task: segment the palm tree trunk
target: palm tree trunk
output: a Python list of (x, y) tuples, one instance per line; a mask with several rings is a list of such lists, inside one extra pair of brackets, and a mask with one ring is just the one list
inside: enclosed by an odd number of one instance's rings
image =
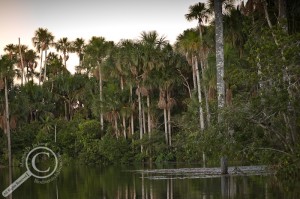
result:
[[(207, 124), (208, 128), (210, 125), (210, 119), (211, 117), (210, 110), (209, 106), (208, 93), (206, 86), (204, 84), (203, 88), (205, 99), (206, 110)], [(204, 74), (205, 70), (203, 66), (201, 67), (202, 73), (202, 79), (204, 79)], [(208, 68), (208, 64), (207, 57), (205, 59), (206, 68)]]
[(8, 145), (8, 152), (9, 168), (13, 167), (12, 166), (12, 162), (11, 145), (11, 139), (10, 130), (9, 113), (9, 107), (8, 96), (8, 92), (7, 79), (8, 78), (4, 77), (5, 89), (5, 116), (6, 126), (6, 130)]
[(47, 67), (46, 69), (47, 65), (47, 50), (45, 50), (45, 55), (44, 68), (44, 82), (46, 79), (46, 73), (47, 75), (46, 71)]
[(64, 101), (65, 115), (65, 119), (68, 120), (68, 118), (67, 111), (68, 113), (67, 107), (67, 103), (68, 102)]
[(114, 120), (115, 132), (117, 140), (119, 136), (118, 127), (117, 117), (115, 117)]
[(69, 119), (71, 122), (72, 118), (72, 109), (71, 100), (68, 101), (69, 107)]
[(64, 53), (64, 64), (65, 68), (67, 68), (66, 63), (67, 59), (66, 61), (67, 57), (66, 59), (66, 53)]
[(198, 61), (196, 55), (194, 58), (194, 66), (196, 70), (197, 87), (198, 96), (199, 108), (199, 122), (201, 131), (203, 131), (205, 127), (204, 124), (204, 116), (202, 106), (202, 99), (201, 88), (199, 72), (198, 65)]
[(103, 98), (103, 89), (102, 80), (101, 67), (99, 62), (98, 61), (98, 65), (99, 79), (99, 92), (100, 108), (100, 121), (101, 131), (103, 131), (104, 127), (103, 112), (102, 108)]
[[(224, 108), (225, 104), (225, 92), (224, 71), (224, 47), (223, 28), (223, 24), (222, 5), (222, 1), (220, 0), (214, 0), (215, 20), (215, 30), (216, 50), (216, 58), (217, 78), (217, 87), (218, 107), (218, 111), (219, 111)], [(223, 119), (220, 115), (219, 113), (218, 115), (218, 122), (220, 123)], [(224, 155), (222, 158), (221, 156), (221, 160), (225, 159)]]
[(42, 68), (42, 64), (43, 58), (42, 60), (43, 56), (43, 51), (44, 50), (40, 49), (40, 56), (41, 54), (40, 61), (40, 68), (39, 81), (39, 86), (41, 82)]
[(134, 133), (134, 121), (133, 114), (132, 112), (130, 117), (131, 123), (131, 135), (135, 134)]
[(24, 75), (24, 66), (22, 52), (21, 51), (20, 38), (18, 38), (19, 42), (19, 50), (21, 63), (22, 71), (22, 75), (21, 84), (23, 87)]
[[(138, 93), (137, 91), (138, 97), (138, 102), (139, 118), (139, 125), (140, 139), (144, 138), (143, 137), (143, 127), (142, 112), (141, 98), (140, 87), (138, 83)], [(141, 145), (141, 152), (143, 152), (143, 145)]]
[[(204, 61), (205, 59), (207, 63), (207, 59), (205, 55), (204, 56), (203, 41), (202, 28), (200, 20), (198, 24), (199, 29), (200, 43), (200, 62), (202, 74), (202, 79), (204, 79)], [(208, 95), (207, 90), (205, 86), (203, 86), (204, 93), (205, 97), (206, 110), (207, 114), (207, 123), (209, 127), (210, 124), (210, 113), (208, 99)]]
[(167, 146), (169, 142), (168, 139), (168, 133), (167, 120), (168, 122), (167, 117), (167, 110), (165, 106), (164, 111), (164, 119), (165, 133), (165, 139)]
[(148, 111), (147, 115), (148, 119), (147, 117), (148, 123), (148, 135), (150, 139), (151, 137), (151, 122), (150, 107), (150, 97), (148, 93), (147, 98), (147, 113)]
[[(217, 77), (217, 82), (218, 108), (221, 109), (225, 106), (225, 92), (224, 71), (224, 45), (223, 30), (223, 26), (222, 5), (222, 1), (220, 0), (214, 0), (215, 12), (215, 27), (216, 47), (216, 57)], [(218, 117), (219, 121), (220, 120), (222, 118)]]
[(193, 81), (193, 87), (194, 85), (193, 89), (196, 90), (197, 86), (196, 76), (196, 72), (195, 67), (193, 63), (194, 63), (194, 59), (192, 55), (192, 67)]
[[(134, 133), (134, 122), (133, 111), (132, 109), (130, 117), (131, 123), (131, 135), (135, 134)], [(131, 105), (133, 102), (133, 91), (132, 84), (130, 84), (130, 99)]]
[[(122, 119), (123, 131), (123, 135), (125, 139), (127, 138), (126, 129), (126, 122), (125, 117), (126, 116), (122, 115)], [(124, 89), (124, 83), (123, 78), (124, 77), (120, 76), (120, 85), (122, 92)]]
[(142, 103), (142, 116), (143, 120), (142, 118), (143, 122), (143, 131), (145, 135), (147, 133), (146, 128), (146, 124), (145, 111), (144, 105)]
[(170, 147), (172, 145), (171, 140), (171, 110), (170, 99), (170, 95), (168, 90), (167, 93), (167, 100), (169, 105), (167, 107), (167, 115), (168, 131), (168, 141)]

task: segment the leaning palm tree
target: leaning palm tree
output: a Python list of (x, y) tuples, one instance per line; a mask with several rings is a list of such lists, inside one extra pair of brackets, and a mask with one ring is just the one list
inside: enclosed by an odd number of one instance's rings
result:
[[(200, 46), (199, 50), (200, 58), (200, 65), (202, 69), (202, 75), (204, 72), (204, 64), (205, 60), (204, 56), (203, 37), (203, 23), (208, 21), (209, 15), (209, 11), (204, 3), (200, 2), (196, 4), (189, 7), (189, 13), (185, 15), (186, 19), (189, 21), (196, 20), (198, 21), (198, 25), (200, 40)], [(202, 100), (201, 91), (200, 80), (197, 57), (195, 55), (195, 65), (196, 77), (198, 93), (198, 97), (199, 103), (201, 104)], [(205, 96), (206, 101), (207, 121), (208, 125), (210, 122), (210, 112), (207, 98), (207, 90), (205, 86), (203, 88)], [(200, 116), (200, 125), (202, 131), (204, 128), (203, 113), (201, 105), (200, 106), (199, 108)]]
[[(48, 29), (38, 28), (38, 30), (36, 30), (33, 38), (32, 39), (33, 44), (36, 48), (40, 53), (40, 68), (39, 83), (39, 85), (42, 79), (42, 71), (43, 53), (45, 50), (45, 57), (47, 57), (47, 51), (49, 48), (49, 47), (53, 45), (54, 37), (51, 32), (48, 31)], [(44, 75), (44, 79), (46, 78), (45, 73), (46, 75), (46, 64), (45, 62)]]

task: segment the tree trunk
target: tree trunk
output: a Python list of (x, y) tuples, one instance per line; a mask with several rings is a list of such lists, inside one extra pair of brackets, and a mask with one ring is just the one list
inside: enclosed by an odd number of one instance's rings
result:
[(40, 61), (40, 69), (39, 80), (39, 84), (40, 86), (41, 80), (42, 68), (42, 64), (43, 58), (42, 60), (43, 56), (43, 51), (44, 50), (40, 49), (40, 56), (41, 54)]
[(172, 144), (171, 139), (172, 136), (171, 131), (171, 111), (169, 107), (167, 110), (168, 125), (168, 136), (169, 146), (173, 145)]
[(193, 81), (193, 87), (194, 85), (193, 90), (196, 90), (197, 86), (196, 79), (196, 73), (195, 75), (196, 72), (195, 67), (193, 63), (194, 63), (194, 58), (192, 55), (192, 67)]
[(67, 67), (66, 66), (67, 56), (65, 52), (64, 55), (64, 65), (66, 69)]
[[(122, 115), (122, 121), (123, 131), (123, 135), (125, 139), (127, 138), (126, 127), (126, 119), (124, 115)], [(120, 76), (120, 86), (123, 93), (124, 90), (124, 83), (123, 78), (124, 77)]]
[(22, 71), (22, 75), (21, 84), (23, 87), (24, 75), (24, 67), (23, 58), (21, 50), (20, 38), (18, 38), (19, 44), (19, 50), (21, 63)]
[(122, 120), (123, 130), (123, 135), (126, 140), (127, 138), (126, 127), (126, 123), (125, 116), (122, 116)]
[(151, 137), (151, 122), (150, 107), (150, 97), (148, 93), (147, 98), (147, 113), (148, 127), (148, 135), (150, 139)]
[(68, 116), (67, 114), (68, 110), (67, 107), (67, 103), (68, 102), (64, 101), (65, 115), (65, 119), (68, 120)]
[(118, 125), (117, 117), (114, 118), (115, 134), (117, 139), (119, 138)]
[(222, 157), (221, 160), (221, 174), (228, 174), (228, 167), (227, 158), (226, 157)]
[(145, 111), (144, 105), (142, 103), (142, 113), (143, 127), (143, 133), (146, 134), (147, 133), (146, 128), (146, 124)]
[[(222, 1), (220, 0), (214, 0), (215, 21), (215, 30), (216, 50), (216, 58), (217, 78), (217, 88), (218, 108), (218, 122), (220, 123), (223, 119), (220, 115), (220, 110), (224, 109), (225, 103), (225, 92), (224, 71), (224, 47), (223, 28), (223, 24), (222, 5)], [(223, 160), (226, 157), (222, 157)], [(222, 173), (223, 175), (223, 170)]]
[(99, 92), (100, 108), (100, 121), (101, 131), (105, 130), (104, 129), (103, 111), (102, 109), (103, 103), (103, 89), (102, 80), (101, 67), (99, 62), (98, 61), (98, 65), (99, 79)]
[(71, 122), (72, 118), (72, 107), (71, 100), (68, 101), (69, 107), (69, 119)]
[[(208, 91), (205, 85), (203, 87), (205, 98), (206, 111), (207, 121), (207, 125), (209, 128), (210, 124), (210, 119), (211, 117), (209, 105), (208, 95)], [(202, 79), (204, 79), (204, 76), (205, 70), (203, 66), (201, 66), (202, 74)], [(207, 57), (205, 57), (205, 62), (206, 68), (208, 68), (208, 64)]]
[[(264, 11), (267, 22), (270, 29), (274, 28), (273, 27), (268, 13), (267, 4), (266, 0), (262, 0)], [(272, 35), (276, 44), (277, 46), (278, 44), (278, 42), (274, 33), (272, 31)]]
[[(216, 57), (217, 77), (217, 86), (218, 104), (218, 108), (221, 109), (225, 106), (225, 92), (224, 71), (224, 51), (223, 26), (222, 5), (222, 1), (220, 0), (214, 0), (215, 12), (215, 27), (216, 47)], [(219, 121), (222, 118), (218, 117)]]
[(272, 24), (268, 13), (267, 4), (266, 0), (262, 0), (263, 6), (264, 11), (267, 22), (269, 27), (272, 28)]
[(164, 119), (165, 133), (165, 139), (167, 146), (169, 142), (168, 141), (168, 134), (167, 119), (167, 110), (168, 109), (164, 108)]
[(196, 70), (197, 87), (198, 96), (199, 108), (199, 123), (201, 131), (203, 131), (205, 127), (204, 124), (204, 118), (202, 106), (202, 99), (201, 88), (199, 72), (198, 65), (198, 61), (196, 55), (194, 58), (194, 66)]
[[(142, 109), (141, 98), (140, 87), (138, 83), (138, 93), (137, 91), (138, 97), (138, 102), (139, 118), (139, 125), (140, 139), (144, 138), (143, 137), (143, 126), (142, 113)], [(143, 145), (141, 145), (141, 152), (143, 152)]]
[(9, 168), (13, 167), (12, 166), (12, 162), (11, 145), (11, 139), (10, 130), (9, 113), (9, 109), (8, 94), (8, 90), (7, 79), (8, 78), (4, 77), (5, 89), (5, 116), (6, 126), (6, 130), (8, 145), (7, 144), (8, 148), (8, 152)]
[(287, 32), (288, 32), (287, 19), (286, 11), (287, 7), (287, 3), (286, 0), (278, 0), (278, 11), (279, 9), (278, 17), (278, 21), (279, 25), (282, 25), (283, 30)]
[[(130, 118), (131, 122), (131, 135), (135, 134), (134, 133), (134, 122), (133, 111), (132, 109)], [(132, 105), (133, 101), (133, 90), (132, 92), (133, 89), (131, 83), (130, 85), (130, 101)]]
[(46, 76), (47, 72), (46, 73), (47, 67), (47, 50), (45, 50), (45, 55), (44, 68), (44, 82), (46, 80)]

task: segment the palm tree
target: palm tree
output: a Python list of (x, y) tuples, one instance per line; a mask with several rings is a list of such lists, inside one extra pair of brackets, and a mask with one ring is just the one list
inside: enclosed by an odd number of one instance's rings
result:
[[(38, 28), (35, 32), (34, 36), (32, 39), (33, 44), (36, 48), (40, 53), (40, 68), (39, 83), (39, 85), (42, 79), (42, 69), (43, 55), (44, 50), (45, 52), (45, 57), (47, 57), (47, 51), (49, 48), (49, 47), (53, 45), (54, 37), (51, 32), (48, 31), (48, 29)], [(46, 77), (46, 63), (45, 61), (44, 74), (44, 80)]]
[(5, 46), (4, 51), (7, 52), (8, 55), (11, 60), (12, 60), (15, 55), (18, 48), (16, 45), (12, 44), (9, 44)]
[(147, 92), (145, 92), (147, 99), (147, 115), (148, 133), (150, 138), (151, 136), (151, 122), (150, 103), (150, 96), (149, 91), (151, 87), (152, 81), (149, 81), (147, 76), (153, 69), (162, 66), (162, 62), (161, 58), (159, 54), (162, 49), (166, 46), (168, 42), (164, 36), (159, 36), (159, 34), (155, 31), (145, 32), (145, 31), (141, 33), (141, 42), (143, 49), (142, 61), (143, 65), (143, 72), (142, 76), (143, 80), (142, 80), (144, 85), (148, 84), (147, 88), (148, 86)]
[(58, 52), (62, 52), (63, 55), (64, 65), (66, 69), (66, 63), (69, 58), (69, 52), (72, 52), (73, 51), (72, 44), (68, 39), (67, 37), (64, 37), (60, 39), (56, 42), (55, 47)]
[(123, 66), (121, 70), (124, 76), (124, 73), (127, 77), (127, 81), (129, 85), (130, 94), (129, 98), (130, 108), (131, 106), (130, 117), (130, 123), (131, 133), (133, 136), (134, 132), (134, 117), (135, 103), (133, 99), (133, 88), (135, 81), (135, 67), (133, 63), (134, 59), (135, 45), (134, 41), (130, 40), (122, 40), (119, 44), (119, 48), (120, 52), (119, 59), (120, 65), (122, 65)]
[(83, 54), (85, 46), (85, 42), (83, 38), (76, 38), (76, 39), (72, 44), (74, 52), (76, 52), (79, 58), (79, 66), (78, 64), (79, 69), (79, 71), (82, 65), (83, 55)]
[(96, 72), (95, 76), (99, 81), (99, 93), (100, 113), (100, 120), (101, 130), (103, 131), (104, 126), (103, 113), (102, 102), (103, 104), (103, 87), (102, 66), (103, 63), (110, 53), (111, 50), (114, 45), (114, 43), (109, 41), (106, 41), (104, 37), (92, 37), (85, 49), (85, 65), (89, 72), (90, 68), (95, 72)]
[(33, 77), (35, 74), (35, 72), (34, 71), (37, 66), (37, 61), (36, 61), (39, 57), (34, 50), (30, 49), (31, 50), (26, 51), (24, 55), (24, 62), (27, 70), (26, 73), (26, 74), (27, 81), (28, 83), (30, 76), (33, 82)]
[(208, 20), (209, 16), (209, 12), (204, 3), (203, 3), (200, 2), (196, 4), (189, 7), (189, 13), (185, 15), (185, 16), (188, 21), (197, 20), (198, 20), (198, 24), (200, 39), (200, 50), (202, 46), (202, 31), (203, 33), (202, 26), (203, 22), (206, 22)]
[[(182, 50), (186, 51), (186, 56), (188, 61), (189, 60), (192, 66), (193, 74), (193, 81), (195, 85), (195, 89), (197, 90), (199, 106), (199, 123), (201, 131), (203, 131), (205, 126), (204, 125), (204, 115), (202, 107), (202, 99), (200, 79), (198, 63), (198, 56), (196, 56), (196, 52), (198, 52), (199, 48), (199, 38), (197, 34), (192, 30), (188, 30), (190, 31), (185, 31), (183, 35), (181, 35), (177, 38), (179, 50), (181, 49), (179, 48), (184, 48), (180, 50)], [(200, 63), (203, 65), (203, 62)]]
[(5, 124), (4, 130), (7, 136), (8, 146), (8, 150), (9, 168), (13, 167), (12, 166), (11, 142), (10, 127), (10, 118), (9, 120), (10, 114), (9, 110), (8, 91), (8, 83), (13, 79), (14, 73), (13, 66), (14, 62), (15, 61), (9, 57), (11, 57), (9, 53), (8, 55), (4, 55), (0, 60), (0, 72), (1, 90), (3, 89), (4, 86), (5, 95), (5, 111), (4, 109), (5, 120), (4, 124)]
[[(194, 20), (198, 20), (198, 25), (200, 40), (200, 65), (202, 70), (202, 74), (204, 74), (205, 70), (204, 65), (205, 60), (205, 56), (203, 44), (203, 30), (202, 25), (203, 27), (203, 22), (207, 22), (207, 21), (209, 17), (209, 11), (206, 7), (204, 3), (200, 2), (196, 4), (189, 7), (189, 13), (185, 15), (186, 19), (189, 21)], [(202, 99), (201, 94), (199, 70), (198, 68), (199, 67), (195, 68), (196, 72), (196, 78), (198, 90), (198, 98), (200, 105), (199, 111), (200, 113), (200, 125), (202, 130), (204, 129), (203, 114), (201, 111), (202, 107), (201, 106)], [(207, 123), (210, 124), (210, 113), (208, 101), (208, 94), (207, 90), (205, 86), (203, 86), (203, 88), (205, 96), (206, 105), (207, 119)], [(202, 118), (201, 120), (201, 116), (202, 114)], [(198, 65), (199, 64), (195, 65), (198, 66)]]

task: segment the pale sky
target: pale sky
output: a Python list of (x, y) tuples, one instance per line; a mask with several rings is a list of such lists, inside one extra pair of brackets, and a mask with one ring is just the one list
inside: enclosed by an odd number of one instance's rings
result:
[[(46, 28), (55, 35), (55, 41), (63, 37), (68, 37), (70, 41), (78, 37), (84, 38), (87, 42), (93, 36), (102, 36), (109, 40), (117, 42), (121, 39), (137, 39), (142, 31), (148, 31), (155, 30), (161, 35), (165, 35), (172, 44), (178, 35), (188, 28), (196, 27), (197, 21), (187, 22), (184, 16), (188, 11), (189, 6), (199, 2), (200, 1), (204, 2), (207, 0), (109, 0), (0, 0), (0, 54), (4, 54), (3, 49), (7, 44), (13, 43), (17, 45), (19, 36), (21, 39), (21, 43), (32, 48), (32, 44), (31, 39), (34, 35), (34, 33), (39, 27)], [(77, 57), (74, 53), (67, 63), (68, 69), (74, 72), (74, 66), (79, 62)]]

